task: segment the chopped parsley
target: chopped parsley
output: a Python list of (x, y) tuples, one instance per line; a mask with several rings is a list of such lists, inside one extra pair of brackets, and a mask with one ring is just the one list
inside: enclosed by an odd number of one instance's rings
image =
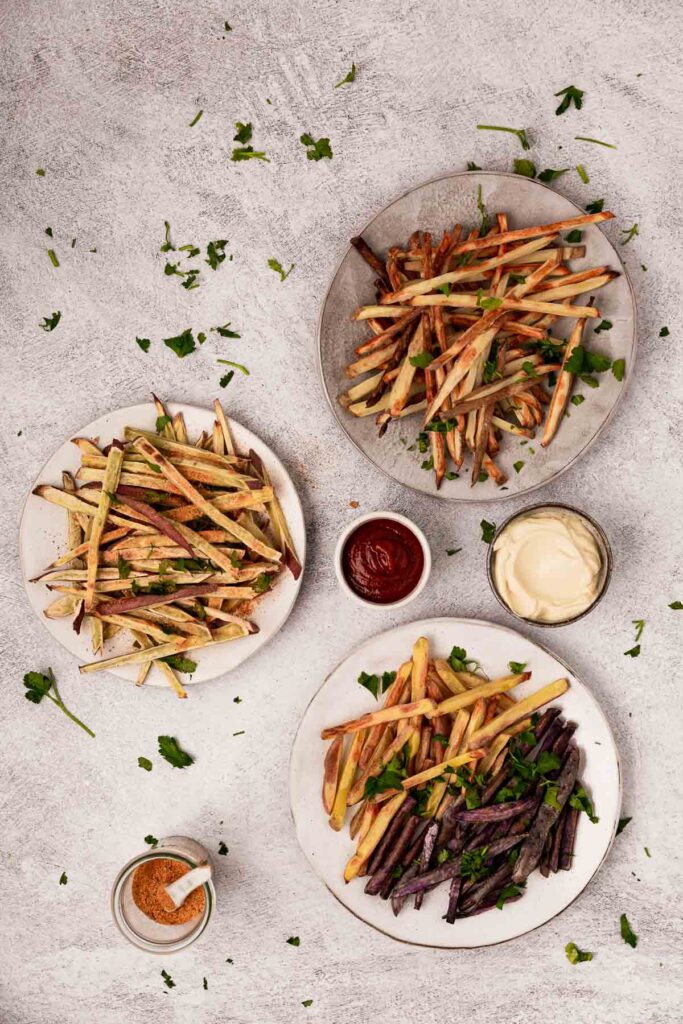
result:
[(271, 162), (264, 151), (255, 151), (252, 145), (233, 148), (230, 160), (233, 162), (240, 162), (254, 159), (266, 162)]
[(496, 907), (500, 910), (502, 910), (506, 901), (523, 893), (525, 882), (518, 885), (512, 883), (503, 887), (496, 902)]
[(644, 851), (648, 858), (651, 858), (651, 854), (648, 847), (644, 846)]
[(633, 658), (639, 656), (641, 651), (640, 644), (636, 644), (630, 649), (623, 653), (625, 656), (629, 656)]
[(159, 840), (155, 837), (150, 834), (144, 837), (144, 842), (150, 846), (150, 847), (155, 848), (158, 844)]
[(60, 264), (56, 254), (53, 249), (47, 249), (47, 253), (53, 266), (56, 268), (60, 266)]
[(218, 333), (220, 337), (235, 339), (241, 339), (241, 334), (230, 329), (230, 322), (228, 322), (221, 326), (214, 327), (209, 330)]
[(509, 661), (508, 665), (510, 670), (514, 674), (519, 674), (523, 673), (526, 668), (527, 663), (516, 662), (514, 661)]
[(484, 519), (480, 522), (481, 532), (482, 530), (481, 538), (483, 542), (490, 544), (492, 541), (496, 531), (496, 523), (490, 523)]
[(482, 168), (477, 165), (473, 162), (468, 160), (467, 165), (467, 171), (478, 171), (482, 169)]
[(683, 610), (683, 603), (679, 600), (675, 600), (668, 605), (669, 608), (673, 610)]
[(556, 115), (560, 115), (567, 111), (572, 103), (579, 111), (582, 107), (584, 91), (572, 85), (571, 85), (553, 94), (556, 97), (562, 96), (563, 98), (560, 103), (555, 112)]
[(409, 357), (409, 362), (413, 367), (424, 369), (430, 365), (434, 358), (431, 353), (424, 351), (413, 356)]
[(578, 406), (582, 404), (585, 400), (585, 397), (581, 395), (573, 395), (570, 400), (573, 405)]
[(231, 370), (221, 377), (219, 381), (219, 386), (224, 389), (230, 383), (234, 376), (234, 372), (235, 371)]
[(37, 168), (35, 172), (37, 176), (44, 177), (46, 173), (44, 168)]
[(173, 654), (159, 659), (180, 673), (192, 674), (196, 671), (197, 663), (186, 657), (180, 654)]
[(571, 964), (576, 964), (581, 962), (590, 961), (593, 959), (593, 952), (580, 950), (574, 942), (570, 942), (565, 946), (565, 951), (567, 958)]
[(514, 134), (519, 140), (524, 151), (528, 151), (531, 147), (525, 129), (519, 129), (510, 127), (486, 125), (479, 124), (475, 127), (480, 130), (486, 130), (499, 131)]
[(300, 946), (300, 936), (290, 936), (286, 941), (289, 945), (297, 947)]
[(586, 212), (593, 214), (602, 212), (604, 207), (604, 199), (598, 199), (586, 205)]
[(200, 109), (195, 116), (188, 126), (193, 128), (198, 122), (201, 118), (204, 111)]
[(40, 704), (45, 697), (56, 705), (67, 717), (94, 738), (94, 732), (72, 713), (66, 707), (58, 690), (57, 683), (51, 668), (47, 669), (47, 674), (36, 672), (29, 672), (24, 675), (23, 682), (26, 689), (25, 698), (32, 703)]
[(536, 166), (532, 161), (526, 158), (514, 159), (513, 165), (515, 174), (532, 178), (536, 177)]
[(545, 183), (550, 183), (568, 172), (569, 168), (557, 169), (553, 169), (547, 168), (538, 174), (538, 180), (539, 180)]
[(573, 244), (580, 243), (582, 240), (582, 230), (574, 229), (568, 233), (565, 237), (565, 239), (568, 243)]
[(225, 21), (224, 22), (224, 30), (226, 33), (232, 31), (232, 27), (230, 25), (227, 20)]
[(362, 670), (357, 680), (358, 683), (365, 688), (377, 699), (379, 695), (385, 692), (394, 681), (396, 677), (396, 672), (392, 671), (387, 671), (383, 672), (381, 678), (376, 674), (369, 674)]
[(633, 931), (631, 927), (626, 914), (622, 913), (620, 917), (620, 930), (621, 936), (625, 943), (629, 944), (632, 948), (636, 948), (638, 941), (638, 937)]
[[(482, 196), (482, 188), (480, 184), (477, 188), (477, 206), (481, 219), (479, 232), (480, 236), (484, 236), (488, 232), (490, 224), (489, 217)], [(462, 253), (463, 264), (470, 261), (466, 257), (471, 257), (472, 253)]]
[(59, 885), (66, 885), (68, 882), (68, 878), (67, 873), (63, 871), (59, 879)]
[(60, 321), (62, 315), (60, 311), (54, 311), (51, 317), (44, 317), (42, 322), (39, 326), (45, 331), (53, 331)]
[(213, 271), (218, 270), (218, 266), (226, 259), (225, 248), (229, 241), (225, 239), (220, 239), (215, 241), (211, 241), (207, 244), (206, 257), (205, 261)]
[(287, 271), (285, 271), (279, 261), (271, 257), (268, 261), (268, 267), (275, 272), (280, 275), (280, 279), (283, 283), (291, 273), (296, 266), (293, 262)]
[(490, 868), (485, 864), (488, 847), (485, 846), (480, 849), (464, 851), (461, 857), (461, 877), (470, 879), (473, 881), (479, 881), (487, 877), (490, 873)]
[(576, 136), (574, 140), (581, 141), (585, 141), (591, 143), (600, 145), (604, 147), (613, 149), (617, 150), (617, 146), (594, 138), (588, 137), (580, 137)]
[(513, 464), (513, 468), (518, 475), (523, 467), (524, 467), (525, 463), (523, 460), (518, 460)]
[(624, 377), (625, 371), (625, 360), (621, 358), (614, 361), (612, 365), (612, 372), (617, 381), (622, 382)]
[(594, 329), (594, 333), (600, 333), (605, 332), (611, 330), (613, 326), (613, 322), (608, 320), (603, 319)]
[(155, 429), (158, 434), (162, 433), (166, 426), (169, 426), (172, 422), (172, 418), (165, 414), (158, 416), (155, 424)]
[(307, 1000), (302, 1000), (302, 1006), (306, 1008), (309, 1008), (313, 1003), (313, 999), (305, 999)]
[(189, 754), (182, 749), (174, 737), (162, 735), (158, 737), (159, 753), (170, 764), (175, 768), (185, 768), (194, 763), (194, 757)]
[(272, 580), (272, 574), (266, 573), (261, 573), (252, 583), (251, 585), (256, 594), (261, 594), (268, 590)]
[(136, 337), (135, 341), (138, 345), (145, 353), (149, 351), (150, 345), (151, 344), (150, 339)]
[(392, 756), (378, 775), (369, 777), (366, 781), (363, 794), (365, 799), (372, 798), (378, 794), (387, 790), (401, 789), (403, 780), (408, 776), (401, 754), (397, 753)]
[(584, 184), (587, 184), (591, 181), (585, 167), (581, 164), (576, 165), (576, 170), (579, 176)]
[(479, 662), (472, 658), (468, 657), (466, 650), (458, 646), (454, 646), (451, 651), (447, 660), (449, 665), (454, 672), (465, 671), (473, 671), (479, 667)]
[(208, 990), (208, 982), (206, 977), (203, 977), (203, 988), (204, 990)]
[(251, 122), (245, 123), (238, 121), (235, 124), (236, 133), (232, 140), (241, 143), (246, 143), (251, 140), (253, 132), (253, 127)]
[(143, 756), (138, 756), (138, 766), (144, 770), (148, 772), (152, 771), (153, 766), (151, 760)]
[(579, 786), (571, 795), (569, 799), (569, 805), (573, 808), (579, 811), (583, 811), (588, 817), (592, 824), (598, 823), (599, 818), (595, 816), (592, 802), (588, 796), (583, 786)]
[(624, 245), (628, 244), (633, 238), (639, 234), (639, 228), (637, 223), (635, 223), (628, 229), (622, 229), (621, 233), (626, 236), (621, 240), (621, 244)]
[(332, 159), (333, 153), (329, 138), (325, 137), (321, 138), (316, 142), (310, 133), (303, 133), (300, 137), (301, 144), (307, 147), (307, 160), (319, 161), (324, 158)]
[(632, 819), (632, 817), (624, 817), (619, 819), (618, 826), (616, 832), (617, 836), (624, 830)]
[(446, 553), (449, 557), (454, 555), (462, 550), (462, 548), (456, 548), (454, 549), (446, 549)]
[(222, 841), (219, 842), (218, 853), (220, 855), (225, 856), (228, 854), (229, 850), (228, 846)]
[(659, 333), (659, 337), (668, 337), (670, 334), (669, 327), (665, 326), (661, 328)]
[(176, 984), (172, 979), (170, 975), (166, 970), (162, 969), (161, 971), (161, 975), (167, 988), (172, 989)]
[(476, 305), (484, 310), (489, 311), (497, 309), (503, 304), (503, 299), (491, 296), (485, 297), (483, 289), (479, 288), (476, 294)]
[(188, 328), (178, 336), (163, 339), (164, 344), (174, 352), (179, 358), (183, 358), (197, 350), (192, 329)]
[(352, 63), (351, 70), (347, 73), (345, 77), (338, 82), (334, 87), (335, 89), (347, 84), (354, 82), (356, 77), (356, 67), (355, 63)]

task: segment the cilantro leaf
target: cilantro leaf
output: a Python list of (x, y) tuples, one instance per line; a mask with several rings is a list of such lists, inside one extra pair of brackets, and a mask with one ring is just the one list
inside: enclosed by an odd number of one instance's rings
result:
[(586, 205), (586, 212), (594, 214), (602, 212), (604, 207), (604, 199), (598, 199)]
[(152, 771), (153, 766), (151, 760), (143, 756), (138, 756), (138, 766), (148, 772)]
[(205, 262), (209, 265), (211, 269), (215, 271), (218, 267), (226, 258), (225, 247), (228, 243), (228, 239), (219, 239), (215, 241), (209, 241), (207, 245)]
[(496, 523), (491, 523), (483, 519), (480, 523), (482, 533), (481, 540), (489, 545), (492, 541), (496, 531)]
[(171, 235), (170, 223), (164, 220), (165, 239), (160, 248), (159, 252), (164, 252), (175, 251), (175, 247), (172, 242)]
[(568, 110), (572, 102), (577, 109), (582, 109), (584, 91), (572, 85), (571, 85), (554, 94), (556, 98), (563, 95), (563, 99), (555, 111), (556, 115), (560, 115)]
[(251, 584), (252, 587), (257, 594), (262, 594), (268, 589), (272, 580), (272, 574), (265, 573), (261, 573)]
[(573, 405), (578, 406), (584, 402), (585, 400), (584, 396), (580, 395), (574, 395), (570, 400)]
[(366, 781), (364, 791), (364, 798), (371, 798), (380, 793), (392, 789), (401, 789), (402, 780), (407, 777), (407, 771), (399, 754), (394, 754), (378, 775), (369, 777)]
[(517, 460), (513, 465), (514, 470), (518, 474), (520, 473), (522, 468), (524, 467), (525, 463), (523, 460)]
[(634, 658), (640, 655), (640, 644), (636, 644), (630, 649), (623, 653), (625, 656), (629, 656)]
[(136, 337), (135, 341), (138, 345), (145, 353), (149, 351), (150, 345), (151, 344), (150, 339), (140, 338)]
[(47, 674), (36, 672), (29, 672), (24, 675), (23, 682), (26, 689), (25, 698), (35, 704), (40, 704), (45, 697), (56, 705), (66, 716), (91, 736), (95, 737), (94, 732), (72, 713), (66, 707), (58, 690), (57, 683), (51, 668), (48, 668)]
[(117, 567), (120, 580), (121, 579), (126, 579), (129, 577), (132, 570), (132, 564), (126, 560), (123, 556), (119, 555), (117, 561)]
[(434, 358), (431, 353), (426, 351), (418, 353), (414, 356), (409, 357), (409, 361), (412, 366), (423, 369), (427, 368), (430, 365)]
[(237, 332), (230, 330), (230, 322), (225, 323), (227, 324), (211, 328), (211, 331), (218, 333), (222, 337), (234, 339), (240, 339), (241, 335)]
[(646, 620), (642, 619), (643, 620), (632, 620), (632, 624), (636, 627), (635, 640), (637, 642), (640, 640), (644, 630), (646, 624)]
[(622, 913), (620, 917), (620, 930), (621, 936), (625, 943), (629, 944), (632, 948), (636, 948), (639, 939), (632, 929), (625, 913)]
[(565, 946), (565, 952), (568, 960), (572, 964), (593, 960), (593, 953), (589, 951), (583, 951), (578, 948), (575, 943), (571, 942)]
[(224, 388), (230, 383), (234, 376), (234, 370), (230, 370), (224, 375), (220, 378), (219, 383), (220, 388)]
[(617, 836), (624, 830), (632, 819), (632, 817), (624, 817), (619, 819), (618, 826), (616, 832)]
[(396, 672), (385, 671), (382, 675), (381, 680), (377, 674), (369, 674), (362, 670), (357, 680), (358, 683), (365, 688), (377, 699), (394, 681), (396, 677)]
[(574, 809), (585, 812), (591, 822), (595, 824), (600, 820), (595, 816), (592, 802), (588, 796), (583, 786), (579, 786), (571, 795), (569, 799), (569, 805)]
[(192, 329), (188, 328), (178, 336), (163, 339), (164, 344), (174, 352), (179, 358), (183, 358), (197, 350)]
[(612, 372), (617, 381), (622, 382), (624, 378), (625, 372), (625, 360), (622, 358), (614, 361), (612, 365)]
[(461, 877), (470, 879), (473, 881), (479, 881), (487, 877), (490, 873), (490, 869), (485, 863), (488, 847), (484, 847), (474, 850), (465, 850), (461, 856)]
[(526, 668), (527, 663), (516, 662), (514, 661), (509, 661), (508, 664), (510, 670), (514, 675), (523, 673)]
[(578, 229), (575, 229), (569, 232), (568, 232), (564, 239), (571, 244), (576, 244), (581, 242), (582, 238), (582, 231)]
[(167, 971), (162, 969), (161, 971), (161, 975), (164, 981), (164, 984), (171, 990), (176, 984), (172, 979), (170, 975)]
[(65, 871), (63, 871), (60, 877), (59, 881), (59, 885), (66, 885), (68, 882), (68, 877)]
[(553, 169), (547, 168), (537, 175), (539, 180), (545, 183), (550, 183), (568, 172), (569, 168), (559, 169)]
[(665, 326), (661, 328), (659, 333), (659, 337), (668, 337), (670, 334), (669, 327)]
[(182, 750), (175, 738), (170, 736), (162, 735), (158, 737), (159, 753), (170, 764), (175, 768), (185, 768), (194, 763), (194, 757)]
[(347, 84), (354, 82), (356, 77), (356, 67), (355, 63), (352, 63), (351, 69), (344, 78), (337, 83), (334, 87), (335, 89)]
[(513, 165), (515, 174), (532, 178), (536, 177), (536, 166), (531, 160), (524, 158), (514, 160)]
[(629, 229), (622, 229), (621, 233), (626, 236), (621, 240), (621, 244), (624, 245), (628, 244), (633, 238), (639, 234), (638, 224), (634, 223)]
[(484, 296), (484, 292), (483, 289), (479, 288), (476, 294), (476, 302), (477, 306), (487, 311), (494, 310), (500, 307), (503, 301), (501, 298), (490, 296)]
[(246, 143), (251, 140), (253, 132), (253, 127), (251, 122), (245, 123), (238, 121), (235, 124), (236, 133), (232, 140), (241, 143)]
[(159, 840), (155, 837), (150, 834), (144, 837), (145, 843), (154, 848), (158, 845)]
[(45, 331), (50, 332), (54, 330), (60, 321), (62, 315), (60, 311), (54, 311), (51, 317), (44, 317), (42, 323), (38, 325)]
[(314, 140), (310, 133), (303, 133), (300, 137), (301, 144), (307, 147), (307, 160), (319, 161), (324, 158), (332, 159), (333, 154), (329, 138), (325, 137), (321, 138), (317, 141)]
[(594, 329), (594, 333), (596, 334), (608, 331), (612, 329), (613, 325), (611, 321), (603, 319)]
[(488, 130), (505, 132), (516, 135), (522, 146), (523, 150), (527, 151), (531, 149), (531, 147), (525, 129), (520, 129), (509, 127), (501, 126), (483, 125), (479, 124), (475, 126), (480, 130)]
[(287, 271), (285, 272), (281, 264), (275, 259), (272, 258), (267, 261), (269, 268), (280, 275), (281, 282), (285, 281), (295, 267), (296, 266), (293, 262)]
[(496, 907), (500, 910), (502, 910), (506, 901), (514, 897), (522, 894), (526, 883), (521, 883), (521, 885), (511, 884), (504, 886), (500, 893), (496, 902)]

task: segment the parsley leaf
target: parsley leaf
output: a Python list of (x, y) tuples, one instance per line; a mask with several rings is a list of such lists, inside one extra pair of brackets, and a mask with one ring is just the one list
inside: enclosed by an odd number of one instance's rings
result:
[(355, 63), (352, 63), (351, 69), (344, 78), (337, 83), (334, 87), (335, 89), (347, 84), (354, 82), (356, 77), (356, 67)]
[(563, 95), (563, 99), (555, 111), (556, 115), (560, 115), (568, 110), (572, 102), (573, 102), (577, 110), (582, 108), (584, 91), (572, 85), (571, 85), (554, 94), (556, 98)]
[(172, 979), (170, 975), (167, 971), (162, 969), (161, 974), (165, 985), (171, 990), (176, 984)]
[(245, 123), (238, 121), (235, 124), (236, 133), (232, 140), (241, 143), (246, 143), (251, 140), (253, 132), (253, 127), (251, 122)]
[(426, 351), (418, 353), (414, 356), (409, 357), (409, 361), (412, 366), (423, 369), (427, 368), (430, 365), (434, 358), (431, 353)]
[(144, 837), (145, 843), (154, 848), (158, 845), (158, 839), (150, 834)]
[(251, 585), (253, 589), (257, 594), (261, 594), (268, 590), (272, 579), (272, 574), (265, 573), (261, 573), (252, 583)]
[(574, 229), (568, 233), (565, 237), (566, 241), (571, 244), (576, 244), (581, 242), (582, 238), (582, 231), (578, 229)]
[(525, 886), (525, 883), (521, 883), (521, 885), (511, 884), (504, 886), (500, 893), (496, 902), (496, 907), (500, 910), (502, 910), (506, 901), (516, 896), (521, 895)]
[(467, 171), (477, 171), (481, 170), (481, 167), (480, 167), (473, 162), (468, 160), (467, 165)]
[(638, 941), (638, 936), (633, 932), (625, 912), (620, 917), (620, 930), (621, 936), (625, 943), (629, 944), (632, 948), (636, 948)]
[(229, 849), (227, 845), (222, 841), (219, 842), (218, 853), (220, 855), (225, 856), (229, 853)]
[(519, 474), (524, 466), (525, 465), (525, 461), (521, 460), (517, 460), (513, 465), (513, 467), (516, 473)]
[(636, 644), (630, 649), (623, 653), (625, 656), (629, 656), (634, 658), (640, 655), (640, 644)]
[(287, 271), (285, 272), (281, 264), (275, 259), (272, 258), (267, 260), (269, 268), (280, 275), (280, 279), (283, 283), (291, 273), (296, 266), (293, 262)]
[(449, 557), (454, 555), (462, 550), (462, 548), (456, 548), (454, 549), (446, 549), (446, 553)]
[(584, 396), (580, 395), (574, 395), (570, 400), (573, 405), (578, 406), (584, 402), (585, 400)]
[(621, 240), (622, 245), (628, 244), (633, 238), (639, 234), (638, 224), (634, 223), (629, 229), (622, 229), (621, 232), (626, 237)]
[(480, 523), (482, 533), (481, 540), (489, 545), (492, 541), (496, 531), (496, 523), (491, 523), (483, 519)]
[(192, 674), (196, 671), (197, 663), (186, 657), (180, 654), (174, 654), (161, 658), (160, 660), (171, 666), (175, 670), (182, 673)]
[(592, 214), (602, 212), (604, 207), (604, 199), (598, 199), (588, 204), (585, 208), (587, 212)]
[(468, 657), (466, 650), (458, 646), (454, 646), (451, 651), (447, 660), (449, 665), (454, 672), (463, 671), (473, 671), (479, 667), (479, 662), (472, 658)]
[(224, 388), (230, 383), (234, 376), (234, 371), (230, 370), (224, 375), (220, 378), (219, 383), (220, 388)]
[(616, 150), (617, 146), (594, 138), (588, 137), (580, 137), (576, 136), (574, 140), (581, 141), (585, 141), (591, 143), (600, 145), (604, 147), (609, 148)]
[(60, 321), (62, 315), (60, 311), (54, 311), (51, 317), (44, 317), (42, 323), (38, 325), (45, 331), (50, 332), (54, 330)]
[(300, 940), (299, 936), (290, 936), (286, 941), (289, 945), (297, 947), (300, 946)]
[(369, 777), (366, 781), (364, 791), (364, 798), (371, 798), (384, 791), (394, 789), (401, 789), (402, 780), (407, 777), (407, 771), (399, 754), (394, 754), (378, 775)]
[(565, 952), (568, 960), (572, 964), (593, 960), (593, 953), (588, 951), (583, 951), (578, 948), (575, 943), (571, 942), (565, 946)]
[(307, 999), (302, 1001), (302, 1006), (306, 1007), (304, 1008), (309, 1008), (313, 1003), (313, 999)]
[(605, 332), (611, 330), (613, 326), (613, 322), (603, 319), (594, 329), (594, 333), (600, 333)]
[(188, 328), (178, 336), (163, 339), (164, 344), (174, 352), (179, 358), (183, 358), (197, 350), (192, 329)]
[(211, 331), (218, 333), (222, 337), (234, 339), (240, 339), (241, 335), (237, 332), (230, 330), (230, 322), (225, 323), (227, 324), (211, 328)]
[(95, 734), (85, 724), (66, 708), (60, 695), (52, 669), (48, 668), (47, 674), (36, 672), (29, 672), (24, 675), (23, 682), (26, 689), (25, 698), (35, 704), (40, 704), (45, 697), (53, 703), (71, 720), (94, 738)]
[(211, 241), (207, 244), (206, 257), (205, 262), (209, 265), (211, 269), (215, 271), (218, 267), (226, 258), (225, 247), (228, 243), (228, 240), (220, 239), (215, 241)]
[(576, 165), (576, 170), (579, 176), (584, 184), (588, 184), (590, 181), (589, 175), (582, 164)]
[(175, 768), (185, 768), (194, 763), (194, 757), (182, 750), (177, 741), (174, 737), (162, 735), (158, 737), (159, 753), (170, 764)]
[(646, 624), (646, 620), (632, 620), (632, 624), (636, 627), (635, 640), (637, 642), (640, 640)]
[(624, 830), (632, 819), (632, 817), (625, 817), (619, 819), (618, 826), (616, 832), (617, 836)]
[(527, 151), (531, 149), (531, 147), (525, 129), (520, 129), (509, 127), (501, 126), (483, 125), (479, 124), (475, 127), (480, 130), (485, 130), (500, 131), (516, 135), (522, 146), (523, 150)]
[(514, 675), (523, 673), (528, 663), (514, 662), (516, 661), (509, 661), (508, 664), (510, 670)]
[(317, 161), (326, 158), (331, 159), (333, 154), (329, 138), (325, 137), (321, 138), (317, 141), (314, 140), (310, 133), (303, 133), (300, 137), (301, 144), (307, 147), (307, 159)]
[(661, 328), (659, 333), (659, 337), (668, 337), (670, 334), (669, 327), (665, 326)]
[(157, 416), (155, 424), (155, 429), (158, 434), (162, 433), (166, 426), (170, 425), (172, 421), (171, 417), (165, 414)]
[(165, 239), (160, 248), (159, 252), (164, 252), (175, 251), (175, 247), (172, 242), (170, 232), (170, 223), (164, 220)]
[(515, 159), (513, 164), (514, 168), (514, 173), (523, 176), (534, 178), (536, 175), (536, 166), (531, 160), (524, 158)]
[(597, 823), (600, 819), (595, 816), (592, 802), (583, 787), (579, 786), (571, 795), (569, 799), (569, 805), (574, 809), (585, 812), (592, 823)]
[[(482, 197), (482, 188), (480, 184), (477, 188), (477, 206), (481, 219), (479, 232), (481, 237), (488, 232), (490, 224), (488, 213)], [(468, 257), (472, 257), (472, 253), (464, 253), (459, 258), (463, 261), (461, 265), (465, 265), (469, 261)]]
[(625, 360), (622, 358), (614, 361), (612, 365), (612, 372), (617, 381), (622, 382), (625, 374)]
[(129, 577), (132, 570), (132, 564), (126, 560), (123, 556), (119, 555), (117, 562), (117, 567), (120, 579), (126, 579)]
[(150, 339), (140, 338), (136, 337), (135, 341), (138, 345), (145, 353), (149, 351), (150, 345), (151, 344)]
[(233, 148), (230, 160), (233, 162), (239, 162), (254, 159), (260, 160), (266, 162), (270, 162), (264, 151), (255, 151), (251, 145), (247, 146)]
[(385, 671), (382, 675), (381, 680), (377, 674), (369, 674), (362, 670), (357, 680), (358, 683), (365, 688), (377, 699), (380, 694), (384, 693), (387, 689), (394, 681), (396, 677), (396, 672)]
[(494, 296), (485, 297), (483, 289), (479, 288), (476, 294), (476, 305), (481, 308), (487, 311), (495, 310), (501, 306), (503, 301), (501, 298), (493, 297)]
[(683, 610), (683, 603), (679, 600), (675, 600), (668, 605), (669, 608), (673, 610)]
[(63, 871), (60, 877), (59, 881), (59, 885), (66, 885), (68, 882), (68, 878), (67, 873)]
[(547, 168), (537, 175), (539, 180), (545, 183), (550, 183), (568, 172), (569, 168), (559, 169), (553, 169)]
[(461, 877), (479, 881), (487, 877), (490, 873), (490, 869), (485, 863), (488, 847), (484, 847), (474, 850), (465, 850), (461, 856)]
[(53, 249), (48, 249), (47, 252), (53, 267), (58, 268), (60, 265), (59, 261), (55, 252)]
[(138, 766), (148, 772), (152, 771), (153, 766), (151, 760), (143, 756), (138, 756)]
[(194, 127), (198, 122), (202, 116), (203, 112), (204, 111), (200, 109), (195, 116), (188, 126), (190, 127)]

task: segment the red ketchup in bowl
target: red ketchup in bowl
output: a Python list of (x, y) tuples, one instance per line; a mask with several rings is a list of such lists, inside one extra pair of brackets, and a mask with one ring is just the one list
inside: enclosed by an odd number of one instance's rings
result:
[(370, 602), (380, 604), (390, 604), (401, 600), (409, 595), (419, 583), (424, 567), (424, 554), (418, 537), (407, 527), (399, 522), (384, 518), (378, 518), (361, 524), (350, 534), (343, 548), (341, 560), (344, 576), (351, 589), (362, 598)]

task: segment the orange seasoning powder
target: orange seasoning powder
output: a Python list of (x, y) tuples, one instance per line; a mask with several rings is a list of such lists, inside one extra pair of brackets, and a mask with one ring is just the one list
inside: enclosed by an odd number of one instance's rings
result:
[(136, 868), (132, 881), (132, 893), (135, 905), (148, 917), (160, 924), (172, 925), (183, 924), (204, 912), (206, 899), (203, 886), (192, 891), (181, 906), (175, 910), (165, 888), (187, 873), (191, 869), (188, 865), (170, 858), (154, 858), (146, 861)]

